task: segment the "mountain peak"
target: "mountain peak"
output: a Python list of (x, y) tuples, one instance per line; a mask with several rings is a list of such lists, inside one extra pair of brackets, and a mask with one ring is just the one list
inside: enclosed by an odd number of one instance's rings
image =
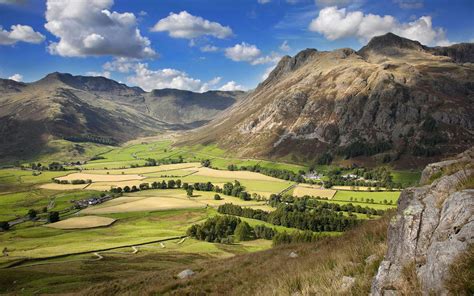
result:
[(67, 73), (54, 72), (47, 75), (38, 82), (43, 83), (50, 83), (58, 81), (74, 88), (84, 90), (90, 91), (115, 92), (132, 92), (138, 94), (145, 93), (142, 89), (138, 87), (128, 87), (127, 85), (120, 83), (108, 78), (100, 76), (86, 76), (74, 75)]
[(362, 47), (359, 51), (359, 54), (363, 55), (369, 51), (386, 54), (390, 54), (394, 50), (408, 50), (421, 51), (427, 48), (420, 43), (420, 42), (408, 39), (389, 32), (388, 34), (373, 37), (366, 46)]

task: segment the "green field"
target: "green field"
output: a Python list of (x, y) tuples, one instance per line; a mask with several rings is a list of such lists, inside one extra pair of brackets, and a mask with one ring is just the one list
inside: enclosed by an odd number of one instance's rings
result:
[(339, 190), (334, 197), (335, 200), (346, 201), (365, 201), (368, 199), (374, 199), (374, 203), (380, 203), (385, 200), (390, 201), (395, 205), (401, 192), (395, 191), (375, 192), (353, 191), (345, 191)]

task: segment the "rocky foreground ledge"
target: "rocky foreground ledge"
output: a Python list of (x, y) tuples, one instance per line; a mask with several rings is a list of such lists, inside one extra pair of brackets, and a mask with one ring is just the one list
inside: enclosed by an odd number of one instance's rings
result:
[[(446, 281), (450, 274), (449, 270), (455, 259), (466, 251), (474, 241), (474, 190), (472, 185), (474, 176), (474, 148), (458, 155), (455, 159), (429, 165), (425, 169), (422, 174), (421, 187), (405, 189), (400, 196), (397, 213), (391, 222), (388, 231), (388, 251), (380, 265), (372, 284), (372, 295), (399, 295), (420, 292), (424, 295), (448, 295)], [(411, 291), (415, 288), (422, 291)]]

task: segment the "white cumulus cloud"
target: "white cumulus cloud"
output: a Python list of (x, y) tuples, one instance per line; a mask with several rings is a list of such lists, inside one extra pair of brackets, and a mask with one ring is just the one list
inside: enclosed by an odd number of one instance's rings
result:
[(237, 44), (232, 47), (226, 48), (225, 51), (225, 56), (230, 59), (234, 61), (245, 61), (250, 62), (254, 60), (260, 56), (261, 55), (261, 51), (254, 45), (249, 44), (244, 42), (240, 43), (242, 44)]
[(8, 79), (13, 80), (19, 82), (21, 82), (23, 80), (23, 76), (20, 74), (15, 74), (9, 77), (8, 78)]
[(155, 89), (172, 88), (197, 92), (205, 92), (211, 89), (214, 89), (221, 80), (221, 78), (217, 77), (208, 81), (204, 81), (190, 76), (185, 72), (171, 68), (152, 70), (149, 68), (147, 63), (137, 63), (134, 70), (134, 74), (127, 77), (127, 81), (140, 87), (147, 91)]
[(243, 42), (235, 45), (233, 47), (229, 47), (225, 49), (225, 56), (230, 59), (237, 62), (247, 62), (253, 65), (267, 64), (272, 63), (276, 63), (280, 60), (281, 56), (273, 51), (270, 55), (263, 56), (261, 50), (257, 48), (257, 46)]
[(224, 91), (229, 91), (244, 90), (245, 88), (241, 85), (240, 85), (234, 81), (230, 81), (228, 82), (219, 88), (219, 90)]
[(311, 31), (317, 32), (323, 35), (330, 40), (334, 40), (347, 37), (357, 37), (362, 43), (375, 36), (382, 35), (389, 32), (392, 32), (403, 37), (418, 41), (427, 45), (444, 45), (449, 44), (445, 32), (442, 28), (434, 28), (432, 24), (432, 20), (430, 16), (423, 16), (413, 21), (405, 23), (399, 21), (394, 17), (390, 15), (383, 16), (372, 14), (365, 14), (360, 11), (349, 11), (344, 8), (340, 9), (334, 6), (321, 9), (318, 16), (311, 23), (309, 27)]
[(156, 56), (156, 52), (151, 48), (151, 44), (148, 38), (142, 36), (137, 26), (137, 21), (135, 15), (127, 12), (121, 13), (110, 10), (114, 3), (113, 0), (92, 0), (88, 1), (72, 0), (48, 0), (46, 4), (46, 21), (45, 28), (54, 35), (59, 38), (59, 42), (52, 42), (48, 48), (51, 54), (76, 57), (89, 56), (101, 56), (108, 55), (120, 57), (139, 58), (151, 58)]
[(10, 31), (5, 30), (0, 27), (0, 45), (12, 45), (18, 42), (24, 42), (37, 44), (42, 42), (45, 40), (45, 36), (38, 32), (34, 31), (32, 27), (25, 25), (16, 24), (12, 26)]
[(178, 14), (174, 13), (170, 13), (168, 17), (164, 18), (159, 21), (152, 27), (151, 31), (156, 32), (168, 32), (171, 37), (176, 38), (180, 38), (191, 39), (207, 35), (208, 36), (212, 36), (221, 39), (231, 36), (233, 33), (231, 28), (227, 26), (224, 26), (216, 22), (212, 22), (201, 17), (192, 15), (186, 11), (182, 11)]

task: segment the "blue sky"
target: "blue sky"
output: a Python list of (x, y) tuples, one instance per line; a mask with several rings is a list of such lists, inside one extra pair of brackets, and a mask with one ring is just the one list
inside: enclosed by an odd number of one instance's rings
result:
[(0, 76), (28, 82), (38, 80), (48, 73), (56, 71), (82, 75), (102, 75), (130, 85), (137, 85), (147, 90), (169, 87), (199, 91), (214, 89), (253, 89), (275, 65), (284, 54), (293, 55), (305, 48), (315, 48), (319, 50), (330, 50), (343, 47), (358, 49), (372, 37), (390, 31), (432, 46), (463, 42), (472, 42), (474, 38), (474, 0), (464, 0), (294, 0), (136, 0), (132, 1), (118, 0), (0, 0)]

